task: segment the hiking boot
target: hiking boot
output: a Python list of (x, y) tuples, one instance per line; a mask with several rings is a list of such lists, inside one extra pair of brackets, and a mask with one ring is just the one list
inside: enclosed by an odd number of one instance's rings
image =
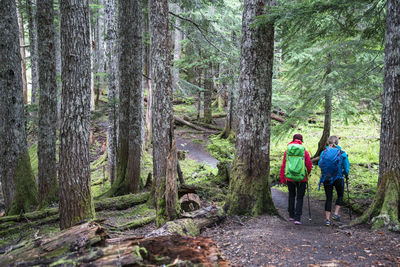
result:
[(333, 214), (332, 217), (333, 220), (339, 222), (340, 222), (340, 216), (335, 214)]
[(290, 216), (289, 221), (294, 221), (294, 218), (291, 218)]
[(331, 225), (331, 221), (330, 220), (326, 220), (325, 224), (326, 226), (330, 226)]
[(294, 224), (296, 225), (300, 225), (303, 224), (299, 221), (294, 221)]

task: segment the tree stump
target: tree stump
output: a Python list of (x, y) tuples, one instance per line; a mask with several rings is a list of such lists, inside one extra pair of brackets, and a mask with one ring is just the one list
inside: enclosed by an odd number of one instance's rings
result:
[(186, 212), (194, 211), (199, 209), (201, 205), (201, 201), (200, 198), (197, 194), (189, 193), (190, 194), (186, 194), (180, 198), (181, 208)]

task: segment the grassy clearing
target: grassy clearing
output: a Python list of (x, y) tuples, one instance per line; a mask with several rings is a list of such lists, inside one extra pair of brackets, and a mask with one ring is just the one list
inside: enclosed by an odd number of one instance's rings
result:
[[(342, 148), (349, 156), (350, 164), (350, 173), (349, 177), (350, 181), (349, 186), (351, 198), (364, 199), (373, 197), (375, 193), (378, 176), (379, 148), (379, 123), (365, 116), (362, 121), (358, 120), (348, 124), (338, 120), (332, 122), (332, 135), (337, 135), (341, 139), (339, 144)], [(271, 141), (270, 160), (271, 158), (270, 173), (271, 182), (275, 183), (279, 183), (280, 171), (283, 155), (288, 143), (292, 141), (292, 137), (294, 133), (302, 133), (305, 146), (312, 156), (316, 151), (323, 127), (321, 120), (316, 124), (310, 124), (301, 126), (301, 130), (296, 130), (283, 136), (272, 136)], [(217, 160), (232, 162), (234, 154), (234, 142), (212, 136), (207, 149)], [(318, 191), (320, 172), (319, 166), (313, 166), (310, 182), (311, 194), (315, 197), (320, 198), (324, 198), (324, 190)], [(282, 190), (286, 190), (286, 187), (275, 185)], [(364, 163), (364, 167), (359, 165)]]

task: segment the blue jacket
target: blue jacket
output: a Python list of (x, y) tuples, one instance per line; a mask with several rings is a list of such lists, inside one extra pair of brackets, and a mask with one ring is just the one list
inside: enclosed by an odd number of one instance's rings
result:
[[(349, 174), (350, 163), (349, 162), (348, 156), (343, 150), (341, 156), (339, 163), (339, 168), (336, 177), (332, 177), (334, 178), (331, 181), (331, 185), (335, 180), (339, 179), (342, 179), (343, 181), (343, 176)], [(321, 176), (319, 186), (325, 181), (325, 177), (326, 178), (324, 173), (321, 173)], [(323, 151), (320, 156), (319, 163), (318, 161), (318, 165), (321, 169), (322, 158), (323, 158), (324, 151)], [(341, 150), (341, 147), (339, 146), (336, 147), (340, 150)]]

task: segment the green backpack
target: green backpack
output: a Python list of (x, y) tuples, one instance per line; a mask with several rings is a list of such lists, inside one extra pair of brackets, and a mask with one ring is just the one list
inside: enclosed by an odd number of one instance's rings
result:
[(299, 144), (289, 144), (287, 150), (286, 154), (285, 177), (290, 179), (290, 180), (298, 182), (298, 181), (302, 181), (306, 176), (305, 159), (305, 147)]

